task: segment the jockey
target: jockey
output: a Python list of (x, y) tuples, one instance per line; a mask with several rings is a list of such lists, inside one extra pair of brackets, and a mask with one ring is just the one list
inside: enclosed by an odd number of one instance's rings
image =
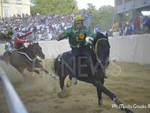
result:
[(13, 35), (13, 31), (11, 26), (7, 26), (9, 27), (7, 28), (8, 34), (7, 34), (9, 39), (11, 39), (12, 35)]
[(31, 43), (33, 41), (29, 40), (24, 40), (24, 38), (32, 33), (33, 32), (27, 32), (26, 34), (22, 35), (19, 34), (19, 33), (15, 36), (14, 41), (14, 48), (16, 49), (20, 49), (25, 47), (24, 44), (24, 43), (28, 42)]
[(13, 46), (10, 40), (11, 40), (11, 38), (13, 34), (12, 27), (10, 26), (8, 26), (7, 31), (8, 33), (5, 35), (6, 37), (5, 41), (6, 39), (5, 47), (5, 51), (11, 51)]
[[(75, 56), (76, 62), (76, 69), (78, 68), (77, 63), (78, 62), (77, 59), (79, 56), (84, 55), (88, 57), (88, 59), (90, 55), (89, 48), (88, 49), (87, 44), (92, 44), (92, 42), (96, 36), (96, 35), (91, 32), (84, 26), (83, 25), (83, 18), (80, 16), (76, 16), (74, 19), (74, 25), (70, 28), (66, 29), (64, 32), (57, 36), (56, 40), (58, 41), (66, 38), (69, 38), (69, 43), (72, 50), (71, 51), (74, 56)], [(73, 84), (77, 84), (77, 69), (74, 74), (72, 76), (72, 80)]]

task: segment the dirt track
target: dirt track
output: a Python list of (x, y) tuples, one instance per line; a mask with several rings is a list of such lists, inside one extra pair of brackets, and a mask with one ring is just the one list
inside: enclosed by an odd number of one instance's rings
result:
[[(33, 74), (25, 71), (25, 76), (20, 75), (15, 69), (1, 61), (0, 62), (0, 66), (2, 66), (8, 75), (8, 76), (24, 103), (30, 113), (125, 113), (116, 108), (112, 108), (112, 104), (114, 104), (107, 96), (103, 95), (103, 104), (100, 108), (97, 104), (97, 97), (96, 88), (92, 85), (83, 82), (79, 82), (77, 86), (72, 86), (69, 88), (65, 88), (65, 97), (63, 98), (58, 97), (57, 93), (59, 92), (59, 84), (58, 80), (53, 80), (47, 75), (42, 72), (40, 75)], [(105, 82), (105, 86), (116, 94), (121, 101), (128, 105), (141, 105), (139, 106), (150, 104), (150, 65), (144, 65), (134, 64), (128, 63), (112, 62), (109, 67), (107, 71), (109, 78)], [(7, 105), (2, 91), (1, 84), (0, 85), (0, 113), (8, 113)], [(150, 109), (144, 109), (136, 108), (132, 109), (135, 113), (150, 113)], [(51, 71), (51, 61), (52, 60), (48, 59), (43, 61), (45, 68)]]

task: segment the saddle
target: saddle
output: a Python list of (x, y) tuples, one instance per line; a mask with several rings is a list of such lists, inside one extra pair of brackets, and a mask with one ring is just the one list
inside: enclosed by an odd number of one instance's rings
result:
[(29, 55), (25, 52), (27, 48), (25, 47), (23, 47), (19, 49), (12, 49), (11, 51), (7, 51), (7, 52), (3, 54), (9, 54), (7, 55), (11, 57), (12, 54), (17, 53), (25, 56), (29, 61), (33, 62), (37, 59), (35, 58), (33, 59), (29, 57)]

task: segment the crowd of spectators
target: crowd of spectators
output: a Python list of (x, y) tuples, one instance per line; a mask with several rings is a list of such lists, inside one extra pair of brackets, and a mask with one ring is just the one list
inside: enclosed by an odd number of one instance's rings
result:
[(56, 35), (69, 27), (72, 26), (73, 22), (73, 18), (78, 15), (84, 17), (89, 15), (89, 13), (85, 12), (87, 13), (83, 13), (73, 14), (75, 13), (69, 14), (63, 14), (45, 15), (45, 16), (38, 14), (35, 16), (24, 15), (15, 17), (11, 17), (3, 19), (0, 19), (0, 31), (3, 33), (7, 34), (7, 28), (8, 26), (12, 26), (14, 34), (20, 32), (20, 33), (24, 33), (30, 31), (31, 31), (36, 28), (36, 32), (35, 33), (37, 39), (40, 40), (48, 40), (55, 39)]
[[(39, 40), (51, 40), (56, 38), (56, 34), (57, 35), (69, 27), (71, 27), (73, 23), (73, 18), (78, 15), (79, 15), (86, 18), (87, 16), (88, 18), (89, 14), (88, 12), (84, 12), (86, 13), (82, 13), (74, 14), (75, 13), (69, 14), (63, 14), (45, 15), (45, 16), (38, 14), (34, 16), (24, 15), (21, 16), (19, 15), (12, 17), (1, 19), (0, 20), (0, 32), (7, 34), (7, 30), (8, 26), (12, 26), (14, 35), (19, 32), (20, 33), (25, 33), (29, 31), (31, 31), (36, 28), (36, 33), (28, 38), (35, 38)], [(124, 23), (114, 23), (110, 31), (109, 29), (109, 34), (112, 35), (117, 32), (121, 35), (125, 36), (126, 35), (146, 33), (150, 33), (150, 16), (139, 16), (134, 20), (128, 21)]]
[(123, 24), (119, 23), (114, 23), (112, 29), (112, 34), (116, 32), (120, 33), (118, 34), (120, 35), (124, 35), (122, 36), (136, 34), (150, 33), (150, 16), (140, 16), (138, 17), (134, 20), (128, 21)]

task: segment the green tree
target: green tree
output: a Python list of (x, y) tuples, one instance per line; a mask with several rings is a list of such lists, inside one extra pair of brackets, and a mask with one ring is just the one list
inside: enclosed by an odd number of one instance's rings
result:
[(64, 13), (72, 13), (73, 11), (77, 11), (78, 7), (77, 9), (77, 4), (76, 0), (34, 0), (31, 2), (35, 5), (31, 6), (31, 14), (33, 15), (37, 13), (39, 13), (43, 15), (57, 14)]
[(94, 28), (94, 26), (99, 25), (101, 26), (102, 30), (105, 30), (111, 27), (113, 22), (114, 7), (110, 6), (104, 6), (100, 7), (98, 10), (94, 10), (96, 9), (91, 10), (92, 18), (92, 28)]
[(91, 11), (95, 11), (96, 10), (95, 6), (91, 3), (88, 3), (87, 6), (88, 6), (88, 10)]
[(95, 28), (94, 27), (94, 26), (99, 25), (101, 26), (102, 30), (105, 30), (112, 26), (113, 21), (114, 7), (110, 6), (103, 6), (101, 7), (97, 10), (93, 4), (89, 3), (88, 5), (88, 9), (86, 9), (78, 10), (77, 4), (76, 0), (34, 0), (31, 2), (35, 5), (31, 7), (31, 14), (33, 15), (37, 13), (39, 13), (43, 15), (57, 14), (66, 13), (72, 13), (72, 12), (74, 13), (83, 12), (81, 13), (86, 12), (90, 12), (90, 13), (92, 16), (92, 24), (91, 29)]

